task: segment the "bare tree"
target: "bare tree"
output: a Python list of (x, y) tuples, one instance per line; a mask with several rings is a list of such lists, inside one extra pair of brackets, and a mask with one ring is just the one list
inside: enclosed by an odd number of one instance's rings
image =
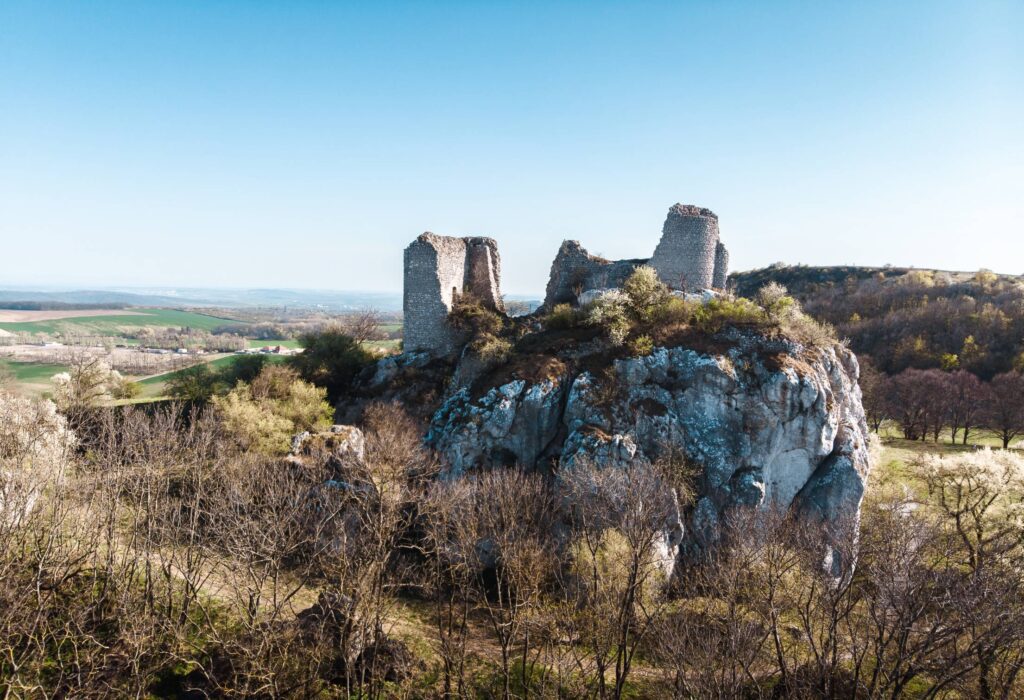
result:
[(998, 437), (1002, 442), (1003, 449), (1008, 449), (1012, 441), (1024, 433), (1024, 375), (1018, 372), (1009, 372), (997, 375), (991, 380), (988, 400), (983, 420), (987, 429)]
[(674, 558), (669, 543), (672, 531), (678, 527), (678, 506), (675, 495), (652, 465), (641, 463), (618, 468), (600, 468), (583, 459), (560, 474), (560, 489), (568, 520), (571, 563), (562, 587), (573, 602), (572, 615), (564, 622), (577, 641), (574, 647), (580, 672), (589, 676), (598, 697), (621, 697), (632, 669), (634, 656), (665, 610), (665, 588)]
[(862, 403), (869, 423), (873, 431), (877, 433), (885, 421), (889, 418), (890, 408), (886, 395), (887, 387), (887, 377), (876, 368), (869, 358), (864, 357), (860, 359), (860, 373), (859, 384), (862, 391)]
[(988, 385), (983, 384), (976, 375), (965, 370), (959, 370), (947, 376), (944, 402), (948, 407), (948, 417), (951, 435), (951, 441), (955, 443), (958, 432), (962, 431), (962, 444), (967, 445), (971, 431), (980, 424), (986, 404), (990, 401)]
[(340, 326), (343, 332), (359, 343), (382, 339), (381, 326), (381, 313), (372, 309), (366, 309), (340, 318)]
[(444, 698), (468, 696), (465, 671), (469, 617), (473, 603), (474, 583), (480, 567), (478, 545), (481, 539), (477, 527), (479, 519), (472, 517), (475, 486), (468, 480), (441, 480), (431, 485), (421, 506), (423, 535), (422, 550), (431, 568), (424, 583), (434, 603), (434, 622), (438, 640), (437, 649), (442, 665), (442, 692)]
[(767, 526), (776, 524), (773, 513), (750, 510), (733, 511), (721, 525), (720, 539), (680, 575), (680, 590), (683, 600), (658, 628), (657, 647), (660, 659), (671, 669), (673, 694), (678, 698), (705, 697), (732, 698), (747, 697), (760, 686), (763, 661), (767, 661), (771, 640), (775, 636), (775, 652), (782, 674), (781, 685), (786, 688), (787, 650), (780, 620), (792, 611), (786, 606), (778, 579), (796, 566), (796, 551), (785, 547), (780, 558), (770, 558), (769, 552), (775, 539), (773, 531)]
[(945, 424), (946, 398), (942, 389), (944, 374), (937, 370), (926, 370), (908, 369), (888, 380), (888, 403), (890, 415), (899, 425), (906, 439), (913, 440), (924, 439), (934, 425), (938, 425), (940, 430)]
[(502, 698), (512, 697), (512, 673), (513, 655), (517, 646), (522, 691), (527, 697), (530, 693), (532, 672), (535, 662), (532, 654), (530, 633), (538, 617), (542, 587), (554, 564), (554, 542), (551, 536), (555, 511), (552, 494), (539, 476), (515, 470), (500, 470), (483, 474), (476, 480), (474, 509), (479, 521), (477, 530), (480, 540), (477, 545), (483, 552), (486, 567), (478, 567), (478, 575), (490, 570), (494, 578), (477, 576), (480, 604), (487, 616), (501, 652)]
[(1021, 645), (1024, 640), (1024, 611), (1019, 601), (1023, 586), (1019, 573), (1024, 567), (1022, 507), (1024, 503), (1024, 458), (1006, 451), (995, 452), (987, 450), (944, 457), (929, 455), (920, 456), (916, 464), (944, 524), (960, 543), (961, 561), (954, 560), (954, 565), (966, 566), (970, 604), (961, 604), (959, 609), (970, 618), (966, 627), (970, 648), (976, 653), (978, 673), (977, 695), (985, 699), (1012, 693), (1022, 659)]

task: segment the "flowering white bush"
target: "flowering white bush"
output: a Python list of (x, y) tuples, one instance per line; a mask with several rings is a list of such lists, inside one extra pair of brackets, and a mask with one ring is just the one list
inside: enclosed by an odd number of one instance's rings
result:
[(612, 344), (617, 346), (623, 343), (630, 330), (630, 324), (628, 314), (629, 298), (623, 291), (616, 289), (606, 291), (591, 304), (587, 314), (587, 321), (589, 325), (600, 327), (604, 330)]
[(57, 411), (53, 402), (32, 400), (0, 391), (0, 522), (8, 525), (15, 524), (28, 514), (46, 486), (61, 477), (77, 438), (68, 428), (65, 419)]
[(986, 449), (946, 456), (932, 455), (921, 455), (915, 462), (934, 502), (956, 526), (967, 543), (982, 555), (988, 545), (1015, 532), (1024, 531), (1024, 457), (1007, 450)]
[(123, 391), (125, 379), (102, 358), (86, 354), (82, 354), (72, 358), (70, 371), (57, 374), (52, 377), (54, 388), (54, 399), (61, 411), (66, 411), (75, 408), (93, 406), (109, 400)]

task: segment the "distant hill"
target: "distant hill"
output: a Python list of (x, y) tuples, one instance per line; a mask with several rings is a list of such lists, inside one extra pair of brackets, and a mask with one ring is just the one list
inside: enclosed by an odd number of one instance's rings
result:
[(811, 316), (834, 325), (840, 337), (849, 338), (853, 351), (869, 357), (878, 368), (887, 373), (897, 373), (909, 367), (922, 368), (967, 369), (986, 379), (1011, 369), (1024, 369), (1024, 277), (996, 274), (988, 271), (962, 272), (904, 268), (777, 266), (732, 274), (730, 282), (738, 294), (750, 297), (771, 280), (786, 286)]
[(120, 309), (127, 308), (128, 304), (116, 303), (72, 303), (57, 301), (0, 301), (0, 309), (7, 310), (40, 311), (44, 310), (73, 311), (105, 309)]
[(340, 312), (372, 308), (384, 312), (401, 311), (402, 295), (394, 293), (324, 290), (175, 288), (113, 289), (99, 290), (0, 289), (0, 306), (7, 308), (35, 308), (27, 306), (5, 306), (9, 304), (54, 304), (73, 305), (79, 308), (96, 307), (114, 308), (131, 306), (150, 307), (224, 307), (245, 308), (262, 307), (312, 309)]
[[(138, 294), (104, 290), (46, 291), (18, 289), (0, 289), (0, 305), (7, 309), (30, 308), (29, 304), (40, 304), (39, 308), (121, 308), (129, 306), (183, 306), (183, 299), (156, 295)], [(190, 302), (190, 305), (204, 305), (197, 302)]]
[(816, 290), (832, 287), (840, 283), (845, 284), (849, 280), (863, 280), (882, 277), (886, 278), (899, 277), (909, 272), (911, 268), (840, 266), (815, 267), (800, 265), (793, 266), (776, 264), (765, 268), (731, 274), (729, 279), (737, 295), (750, 298), (754, 296), (759, 289), (769, 282), (777, 282), (786, 286), (794, 295), (813, 294)]

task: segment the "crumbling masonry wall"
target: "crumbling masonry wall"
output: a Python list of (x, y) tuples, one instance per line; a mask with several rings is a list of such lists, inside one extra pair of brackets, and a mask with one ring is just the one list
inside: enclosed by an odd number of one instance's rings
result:
[(727, 249), (720, 241), (716, 247), (713, 288), (718, 289), (725, 290), (728, 283), (728, 276), (729, 254)]
[[(637, 267), (649, 263), (667, 286), (676, 291), (696, 292), (706, 289), (724, 289), (727, 285), (729, 254), (719, 240), (718, 217), (708, 209), (690, 205), (675, 204), (669, 209), (660, 240), (652, 258), (611, 261), (590, 254), (576, 241), (564, 241), (552, 264), (543, 307), (549, 310), (558, 303), (578, 303), (581, 293), (600, 289), (619, 288)], [(404, 292), (404, 346), (406, 351), (425, 351), (438, 355), (454, 351), (465, 340), (448, 323), (449, 314), (460, 295), (471, 294), (486, 306), (498, 311), (504, 311), (500, 293), (500, 258), (495, 240), (482, 237), (446, 237), (427, 232), (421, 235), (405, 249)]]
[(500, 260), (494, 239), (479, 237), (462, 238), (442, 236), (427, 232), (418, 237), (404, 252), (404, 288), (403, 299), (404, 317), (403, 342), (405, 351), (425, 351), (435, 354), (445, 354), (455, 349), (460, 339), (448, 322), (448, 315), (458, 297), (463, 294), (471, 294), (487, 307), (496, 310), (503, 310), (500, 292)]
[(648, 261), (643, 259), (611, 261), (592, 255), (577, 241), (568, 240), (563, 242), (552, 264), (543, 307), (550, 310), (555, 304), (576, 302), (578, 294), (589, 290), (620, 287), (634, 270)]
[(594, 290), (620, 287), (633, 271), (641, 265), (648, 264), (655, 268), (663, 282), (673, 290), (696, 292), (705, 289), (723, 289), (727, 286), (729, 255), (727, 249), (719, 240), (718, 218), (711, 210), (691, 205), (675, 204), (669, 211), (663, 227), (662, 236), (652, 258), (611, 261), (589, 254), (577, 241), (568, 240), (563, 242), (552, 265), (543, 308), (549, 310), (557, 303), (576, 303), (582, 293)]
[(664, 283), (674, 289), (693, 292), (714, 287), (719, 233), (718, 218), (711, 210), (690, 205), (675, 204), (670, 210), (663, 227), (662, 237), (652, 256), (650, 263)]

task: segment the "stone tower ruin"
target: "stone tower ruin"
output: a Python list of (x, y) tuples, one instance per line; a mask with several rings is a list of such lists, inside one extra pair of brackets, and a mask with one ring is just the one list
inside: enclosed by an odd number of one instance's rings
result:
[(448, 325), (448, 315), (460, 295), (470, 294), (486, 307), (498, 311), (504, 311), (500, 291), (500, 260), (495, 240), (483, 237), (457, 237), (441, 236), (428, 232), (421, 235), (404, 250), (404, 292), (403, 296), (404, 322), (403, 338), (405, 351), (424, 351), (440, 355), (453, 351), (459, 342), (458, 334)]
[(686, 292), (698, 292), (705, 289), (723, 290), (727, 287), (729, 255), (727, 249), (719, 240), (718, 218), (711, 210), (693, 205), (674, 204), (670, 209), (662, 230), (662, 235), (652, 258), (611, 261), (590, 254), (576, 241), (564, 241), (552, 265), (543, 308), (550, 310), (558, 303), (576, 303), (584, 292), (595, 290), (620, 287), (633, 271), (641, 265), (650, 265), (657, 271), (661, 280), (671, 289)]
[(724, 258), (726, 254), (718, 252), (719, 240), (718, 217), (711, 210), (691, 205), (674, 204), (669, 210), (662, 232), (662, 237), (649, 263), (658, 273), (661, 280), (672, 289), (692, 292), (724, 285), (716, 285), (716, 263), (720, 256)]

